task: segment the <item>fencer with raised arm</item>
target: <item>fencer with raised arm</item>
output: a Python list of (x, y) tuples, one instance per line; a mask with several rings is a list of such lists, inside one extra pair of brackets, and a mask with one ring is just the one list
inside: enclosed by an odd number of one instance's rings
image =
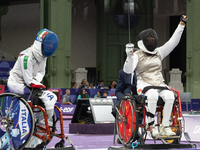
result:
[[(187, 17), (183, 15), (180, 20), (179, 24), (172, 36), (163, 46), (157, 48), (157, 43), (158, 37), (156, 31), (152, 29), (147, 29), (139, 33), (137, 45), (138, 43), (139, 50), (133, 53), (134, 44), (130, 43), (126, 45), (126, 49), (127, 57), (123, 69), (127, 73), (131, 73), (135, 70), (137, 78), (137, 91), (139, 95), (145, 86), (167, 86), (164, 81), (162, 74), (162, 61), (165, 57), (169, 55), (172, 50), (177, 46), (181, 38), (181, 36), (184, 30), (186, 21), (187, 21)], [(169, 121), (174, 100), (174, 95), (172, 91), (168, 90), (159, 90), (151, 89), (144, 94), (147, 96), (149, 112), (155, 116), (156, 107), (159, 95), (163, 99), (165, 103), (163, 113), (163, 117), (162, 124), (160, 128), (160, 134), (153, 123), (152, 127), (152, 136), (162, 135), (166, 135), (168, 136), (176, 134), (170, 130)], [(154, 118), (151, 118), (149, 122), (154, 122)]]

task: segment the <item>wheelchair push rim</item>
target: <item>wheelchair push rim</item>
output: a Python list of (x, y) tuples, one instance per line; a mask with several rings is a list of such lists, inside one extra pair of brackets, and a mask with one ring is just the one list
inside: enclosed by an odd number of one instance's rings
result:
[(0, 94), (0, 119), (1, 117), (0, 126), (0, 149), (5, 150), (14, 149), (18, 150), (19, 149), (23, 149), (30, 140), (32, 136), (34, 128), (34, 120), (32, 111), (26, 100), (19, 96), (19, 95), (11, 93), (2, 93), (4, 94)]
[(131, 98), (129, 96), (125, 96), (120, 102), (119, 107), (118, 106), (119, 113), (117, 113), (116, 117), (116, 121), (117, 131), (119, 138), (121, 142), (121, 143), (125, 144), (130, 143), (135, 140), (136, 134), (138, 130), (137, 118), (136, 107), (135, 101), (131, 101)]

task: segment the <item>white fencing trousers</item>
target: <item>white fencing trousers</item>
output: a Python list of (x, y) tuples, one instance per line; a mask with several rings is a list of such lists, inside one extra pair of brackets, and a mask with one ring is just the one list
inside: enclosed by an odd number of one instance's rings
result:
[(145, 95), (147, 96), (148, 103), (148, 107), (150, 112), (155, 115), (156, 109), (158, 98), (159, 95), (163, 100), (165, 103), (163, 111), (163, 116), (162, 125), (165, 126), (169, 126), (169, 121), (172, 109), (172, 108), (174, 101), (174, 93), (172, 91), (168, 90), (162, 90), (162, 91), (155, 89), (150, 89), (150, 91), (149, 89)]
[(24, 90), (25, 86), (24, 84), (21, 84), (12, 80), (8, 80), (7, 84), (9, 91), (9, 92), (18, 94), (23, 95), (24, 94)]
[[(57, 102), (57, 97), (53, 92), (46, 90), (45, 90), (40, 98), (44, 104), (47, 111), (48, 110), (52, 110), (51, 114), (52, 113), (53, 113), (55, 103)], [(24, 90), (25, 86), (26, 85), (18, 83), (12, 80), (9, 80), (7, 84), (8, 86), (9, 91), (12, 93), (14, 93), (22, 95), (24, 94)]]

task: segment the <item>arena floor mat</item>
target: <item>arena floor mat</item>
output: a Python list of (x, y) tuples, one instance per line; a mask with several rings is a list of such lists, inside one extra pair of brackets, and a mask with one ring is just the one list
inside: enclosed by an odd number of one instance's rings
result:
[[(62, 148), (47, 148), (43, 150), (59, 150), (57, 149), (62, 150), (76, 150), (74, 147), (70, 146)], [(35, 148), (25, 148), (22, 150), (38, 150)]]
[(163, 149), (196, 149), (196, 144), (145, 144), (143, 145), (138, 145), (137, 147), (133, 148), (130, 146), (125, 147), (127, 148), (116, 146), (112, 146), (107, 149), (109, 150), (126, 150), (124, 149), (128, 150), (137, 149), (137, 150), (150, 149), (156, 150)]

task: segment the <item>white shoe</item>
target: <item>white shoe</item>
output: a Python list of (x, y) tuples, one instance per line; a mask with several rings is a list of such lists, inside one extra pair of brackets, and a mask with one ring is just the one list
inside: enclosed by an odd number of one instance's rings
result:
[(152, 136), (150, 132), (149, 130), (148, 133), (150, 137), (151, 137), (151, 136), (155, 137), (159, 135), (160, 134), (155, 126), (152, 126)]
[(159, 133), (157, 128), (156, 127), (152, 127), (152, 136), (155, 137), (159, 135), (161, 133)]
[(171, 136), (175, 136), (176, 134), (176, 133), (172, 131), (170, 127), (165, 127), (161, 125), (159, 129), (161, 135)]

